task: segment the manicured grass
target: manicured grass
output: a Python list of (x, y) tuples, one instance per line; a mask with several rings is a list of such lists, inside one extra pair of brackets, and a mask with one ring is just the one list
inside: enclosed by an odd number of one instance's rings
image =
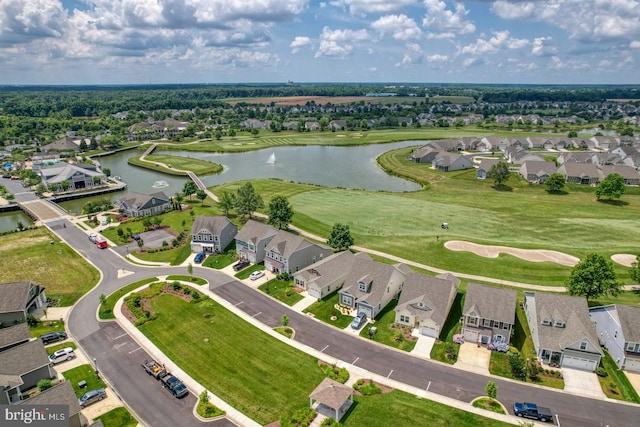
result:
[(60, 299), (59, 306), (71, 306), (85, 293), (99, 281), (99, 274), (96, 269), (67, 245), (52, 234), (44, 227), (5, 235), (0, 237), (0, 258), (2, 262), (2, 282), (27, 281), (33, 281), (45, 285), (47, 298)]
[(64, 342), (58, 344), (46, 347), (46, 350), (49, 356), (50, 355), (54, 353), (54, 352), (63, 348), (70, 347), (74, 350), (78, 348), (74, 342)]
[(101, 420), (104, 427), (137, 427), (138, 422), (129, 412), (125, 407), (117, 407), (101, 415), (93, 420), (94, 421)]
[(183, 281), (193, 283), (201, 286), (207, 284), (206, 280), (201, 278), (192, 276), (176, 275), (171, 275), (166, 278), (167, 283), (168, 282), (175, 281)]
[(274, 328), (274, 330), (282, 335), (288, 337), (286, 338), (291, 338), (293, 334), (293, 328), (281, 326), (279, 327)]
[(604, 351), (605, 355), (601, 360), (601, 365), (609, 375), (606, 377), (597, 376), (603, 391), (608, 398), (627, 401), (634, 403), (640, 403), (640, 397), (629, 381), (623, 371), (619, 369), (607, 351)]
[[(161, 295), (151, 300), (151, 306), (159, 315), (158, 319), (147, 323), (139, 328), (164, 353), (204, 387), (219, 396), (235, 408), (262, 424), (266, 424), (278, 419), (281, 414), (308, 404), (308, 396), (322, 380), (323, 376), (316, 359), (296, 350), (264, 333), (209, 299), (193, 304), (187, 303), (172, 295)], [(180, 336), (180, 346), (175, 345), (176, 336)], [(258, 351), (259, 357), (248, 356)], [(205, 318), (207, 312), (210, 316)]]
[(59, 319), (52, 319), (38, 322), (36, 326), (29, 327), (29, 330), (31, 337), (39, 337), (44, 334), (50, 332), (65, 332), (65, 325), (63, 320)]
[(378, 329), (376, 333), (370, 337), (374, 341), (409, 352), (413, 350), (416, 344), (416, 341), (404, 338), (399, 329), (391, 327), (395, 324), (395, 314), (394, 310), (399, 300), (393, 299), (378, 316), (374, 324), (369, 324), (362, 328), (360, 335), (361, 337), (370, 338), (369, 331), (370, 327), (374, 326)]
[(263, 262), (259, 264), (252, 264), (235, 274), (235, 277), (239, 279), (240, 280), (248, 279), (252, 272), (261, 270), (265, 270)]
[[(339, 295), (337, 291), (330, 294), (320, 301), (314, 303), (303, 311), (305, 313), (312, 313), (314, 317), (330, 325), (343, 329), (348, 326), (353, 319), (352, 316), (345, 315), (335, 308), (335, 306), (339, 300)], [(334, 315), (337, 320), (330, 320)]]
[(231, 255), (225, 254), (216, 254), (214, 255), (209, 255), (205, 260), (202, 265), (205, 267), (217, 269), (222, 269), (232, 264), (236, 261)]
[[(95, 373), (94, 367), (88, 364), (84, 364), (66, 371), (62, 372), (63, 377), (68, 380), (72, 386), (77, 397), (81, 396), (88, 391), (101, 388), (106, 388), (106, 384)], [(78, 382), (83, 380), (87, 382), (87, 387), (81, 388), (78, 386)]]
[(259, 290), (288, 305), (292, 306), (304, 298), (297, 292), (296, 292), (292, 286), (294, 281), (282, 281), (275, 279), (273, 279), (257, 287)]
[(459, 320), (462, 314), (464, 299), (464, 293), (460, 292), (460, 288), (457, 294), (445, 323), (441, 331), (439, 339), (434, 345), (430, 354), (430, 358), (439, 361), (450, 364), (454, 364), (456, 360), (447, 358), (445, 349), (447, 343), (451, 343), (458, 348), (458, 344), (453, 343), (453, 335), (460, 333), (461, 328), (461, 324)]
[(208, 397), (208, 392), (204, 391), (199, 397), (198, 403), (196, 409), (197, 414), (204, 418), (213, 418), (224, 415), (226, 412), (221, 410), (209, 402)]
[(115, 319), (115, 315), (113, 313), (114, 306), (118, 299), (119, 299), (128, 293), (144, 285), (158, 281), (158, 278), (154, 277), (135, 282), (128, 285), (114, 292), (107, 297), (104, 304), (101, 304), (99, 310), (99, 318), (104, 320), (109, 319)]
[[(176, 169), (179, 170), (191, 171), (198, 175), (206, 175), (220, 173), (223, 169), (222, 165), (209, 161), (187, 157), (163, 154), (153, 154), (146, 156), (145, 162), (135, 157), (127, 161), (136, 165), (166, 173), (173, 174), (177, 173)], [(167, 165), (171, 165), (171, 168), (166, 168), (161, 165), (155, 166), (154, 162), (163, 163)]]
[(473, 406), (479, 408), (485, 409), (494, 412), (502, 414), (506, 414), (504, 409), (496, 400), (489, 397), (483, 397), (473, 402)]
[(484, 417), (440, 404), (426, 399), (421, 399), (407, 393), (397, 390), (387, 393), (369, 396), (353, 395), (356, 403), (341, 422), (346, 427), (360, 427), (415, 426), (448, 427), (454, 425), (458, 427), (488, 427), (509, 426), (511, 425), (496, 420)]

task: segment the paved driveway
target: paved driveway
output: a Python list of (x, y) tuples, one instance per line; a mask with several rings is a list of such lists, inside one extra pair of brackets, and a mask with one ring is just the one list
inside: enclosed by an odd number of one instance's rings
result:
[(489, 364), (491, 351), (483, 347), (478, 347), (477, 344), (465, 342), (466, 343), (461, 344), (459, 350), (458, 359), (455, 366), (461, 369), (485, 375), (489, 375)]
[(640, 373), (636, 373), (632, 372), (624, 371), (631, 384), (638, 394), (640, 395)]
[(159, 229), (140, 233), (141, 238), (144, 242), (144, 248), (158, 248), (162, 246), (163, 241), (166, 241), (169, 246), (174, 239), (176, 237), (168, 233), (164, 229)]
[(420, 357), (430, 359), (430, 355), (432, 348), (435, 343), (435, 338), (430, 337), (423, 335), (417, 335), (418, 339), (414, 348), (411, 352), (411, 354)]
[(564, 368), (561, 369), (565, 384), (564, 390), (571, 393), (586, 396), (603, 399), (605, 398), (605, 396), (595, 373), (576, 369)]

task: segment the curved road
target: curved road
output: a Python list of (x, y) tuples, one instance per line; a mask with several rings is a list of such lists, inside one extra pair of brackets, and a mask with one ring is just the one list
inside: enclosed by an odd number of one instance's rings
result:
[[(99, 370), (144, 425), (153, 427), (204, 425), (191, 414), (197, 398), (191, 395), (182, 400), (174, 398), (151, 380), (140, 367), (140, 363), (150, 356), (114, 322), (99, 322), (96, 317), (100, 294), (107, 295), (129, 283), (151, 277), (172, 274), (188, 274), (185, 267), (147, 267), (129, 264), (112, 249), (101, 250), (88, 241), (86, 234), (64, 219), (47, 225), (100, 270), (103, 276), (99, 284), (73, 307), (69, 315), (67, 326), (75, 341), (92, 358), (96, 358)], [(279, 325), (282, 314), (287, 314), (290, 320), (289, 325), (296, 330), (295, 340), (333, 357), (383, 376), (423, 389), (466, 402), (485, 393), (484, 389), (489, 377), (460, 370), (438, 362), (416, 358), (406, 353), (346, 334), (338, 329), (303, 315), (215, 270), (196, 268), (198, 275), (208, 280), (212, 291), (249, 315), (271, 327)], [(640, 414), (640, 406), (588, 398), (492, 377), (498, 386), (500, 399), (508, 408), (515, 401), (533, 401), (553, 409), (563, 427), (580, 426), (637, 427)], [(135, 273), (118, 279), (118, 269), (124, 269)], [(214, 425), (234, 425), (228, 419), (214, 421)]]

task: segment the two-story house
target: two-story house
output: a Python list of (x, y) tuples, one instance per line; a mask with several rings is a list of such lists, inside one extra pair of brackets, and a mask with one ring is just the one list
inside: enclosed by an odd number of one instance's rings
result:
[(462, 333), (467, 342), (479, 342), (484, 345), (494, 341), (509, 343), (515, 321), (517, 291), (513, 290), (483, 285), (475, 283), (468, 283), (463, 310)]
[(149, 195), (135, 192), (128, 192), (125, 196), (114, 203), (114, 207), (123, 214), (129, 217), (139, 217), (155, 215), (171, 209), (172, 205), (171, 200), (164, 192), (158, 192), (150, 194)]
[(281, 230), (268, 242), (264, 263), (266, 269), (276, 274), (283, 273), (287, 273), (292, 274), (332, 254), (332, 250), (330, 248), (313, 243), (295, 234)]
[(197, 216), (191, 230), (191, 249), (193, 253), (222, 253), (226, 249), (228, 245), (232, 243), (237, 233), (237, 225), (233, 223), (225, 216)]
[(307, 291), (310, 296), (321, 299), (341, 288), (344, 284), (347, 277), (355, 261), (355, 255), (349, 251), (345, 251), (333, 254), (295, 273), (294, 274), (294, 285)]
[(0, 327), (5, 327), (25, 322), (29, 312), (38, 309), (46, 307), (47, 301), (45, 293), (45, 287), (30, 281), (23, 282), (13, 282), (0, 284)]
[(263, 261), (267, 251), (267, 245), (278, 232), (274, 227), (254, 220), (248, 220), (235, 236), (236, 244), (236, 252), (241, 258), (246, 259), (255, 264), (259, 263)]
[(602, 344), (607, 350), (619, 368), (627, 371), (640, 372), (640, 307), (615, 304), (605, 306), (593, 307), (589, 309), (590, 318), (595, 323), (597, 336)]

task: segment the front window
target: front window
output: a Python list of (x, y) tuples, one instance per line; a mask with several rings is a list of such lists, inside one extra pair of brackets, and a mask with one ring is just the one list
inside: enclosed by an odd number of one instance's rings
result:
[(586, 350), (587, 348), (587, 342), (584, 342), (584, 341), (580, 343), (580, 350)]
[(343, 295), (342, 298), (343, 305), (344, 304), (350, 306), (351, 306), (353, 302), (353, 298), (350, 296)]
[(483, 326), (488, 327), (492, 326), (491, 325), (491, 321), (488, 319), (484, 319), (483, 322)]
[(409, 316), (401, 315), (400, 318), (401, 323), (409, 323), (410, 319), (409, 320)]
[(477, 317), (469, 317), (468, 319), (468, 323), (472, 325), (477, 325), (478, 319)]

